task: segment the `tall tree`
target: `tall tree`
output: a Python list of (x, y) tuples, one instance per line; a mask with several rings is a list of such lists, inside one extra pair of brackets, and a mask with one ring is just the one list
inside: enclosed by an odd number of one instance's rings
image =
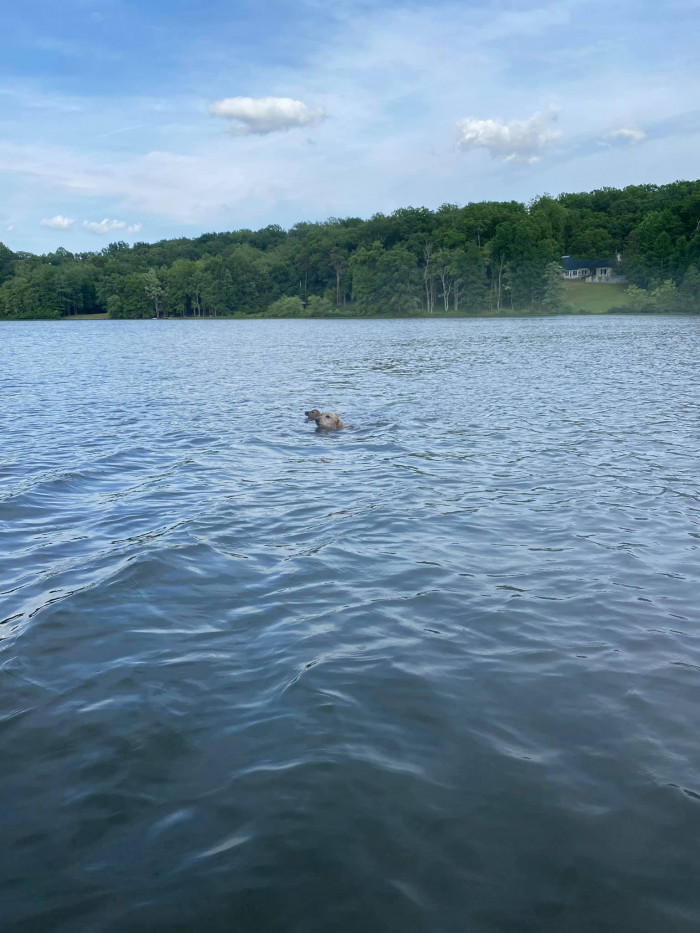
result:
[(162, 282), (155, 268), (150, 268), (142, 277), (144, 290), (149, 300), (152, 304), (154, 312), (156, 318), (160, 317), (162, 300), (165, 290)]

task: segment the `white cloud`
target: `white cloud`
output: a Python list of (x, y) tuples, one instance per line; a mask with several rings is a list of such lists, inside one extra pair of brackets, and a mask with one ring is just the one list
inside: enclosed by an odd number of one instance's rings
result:
[(106, 218), (99, 222), (91, 221), (83, 221), (83, 227), (90, 232), (97, 235), (106, 235), (112, 232), (120, 230), (124, 230), (128, 233), (138, 233), (142, 228), (142, 223), (127, 224), (127, 221)]
[(618, 140), (632, 144), (635, 144), (646, 138), (646, 133), (643, 131), (633, 127), (627, 128), (623, 127), (609, 133), (609, 139)]
[(466, 118), (457, 122), (459, 137), (458, 144), (460, 149), (485, 148), (493, 158), (506, 162), (521, 162), (534, 163), (539, 161), (544, 150), (561, 139), (563, 133), (551, 127), (557, 118), (557, 111), (552, 107), (547, 113), (537, 113), (525, 120), (514, 120), (509, 123), (504, 123), (498, 120)]
[(282, 97), (251, 98), (247, 97), (234, 97), (222, 99), (210, 105), (209, 111), (212, 115), (219, 116), (232, 121), (230, 129), (236, 135), (262, 135), (316, 124), (324, 120), (326, 115), (322, 108), (313, 108), (298, 100)]
[(7, 229), (7, 232), (13, 232), (15, 228), (14, 225), (15, 224), (9, 224), (6, 229)]
[(74, 220), (63, 216), (59, 214), (51, 218), (45, 218), (40, 221), (40, 225), (56, 230), (66, 230), (72, 227), (74, 223)]
[(90, 232), (97, 235), (105, 235), (113, 231), (125, 229), (127, 225), (125, 221), (117, 220), (110, 220), (106, 218), (99, 222), (89, 221), (83, 221), (83, 227)]

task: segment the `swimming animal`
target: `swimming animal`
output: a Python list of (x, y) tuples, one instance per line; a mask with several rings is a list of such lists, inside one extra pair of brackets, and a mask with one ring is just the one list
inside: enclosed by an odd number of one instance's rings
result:
[(322, 429), (333, 430), (343, 429), (344, 425), (339, 415), (333, 412), (321, 412), (317, 409), (313, 409), (305, 412), (307, 419), (315, 421), (317, 426)]

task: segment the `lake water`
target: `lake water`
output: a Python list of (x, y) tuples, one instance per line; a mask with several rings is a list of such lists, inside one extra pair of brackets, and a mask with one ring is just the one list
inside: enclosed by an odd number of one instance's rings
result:
[[(0, 801), (0, 926), (4, 933), (279, 931), (361, 933), (695, 933), (700, 925), (700, 393), (700, 318), (619, 316), (487, 320), (7, 323), (0, 326)], [(312, 406), (340, 411), (348, 429), (324, 435), (302, 416)]]

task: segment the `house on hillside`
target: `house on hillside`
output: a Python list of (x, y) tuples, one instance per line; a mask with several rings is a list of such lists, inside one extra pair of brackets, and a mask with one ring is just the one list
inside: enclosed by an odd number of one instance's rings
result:
[(615, 273), (614, 264), (607, 260), (598, 260), (594, 259), (576, 260), (569, 256), (562, 257), (563, 275), (564, 279), (598, 283), (624, 283), (626, 280), (624, 276)]

